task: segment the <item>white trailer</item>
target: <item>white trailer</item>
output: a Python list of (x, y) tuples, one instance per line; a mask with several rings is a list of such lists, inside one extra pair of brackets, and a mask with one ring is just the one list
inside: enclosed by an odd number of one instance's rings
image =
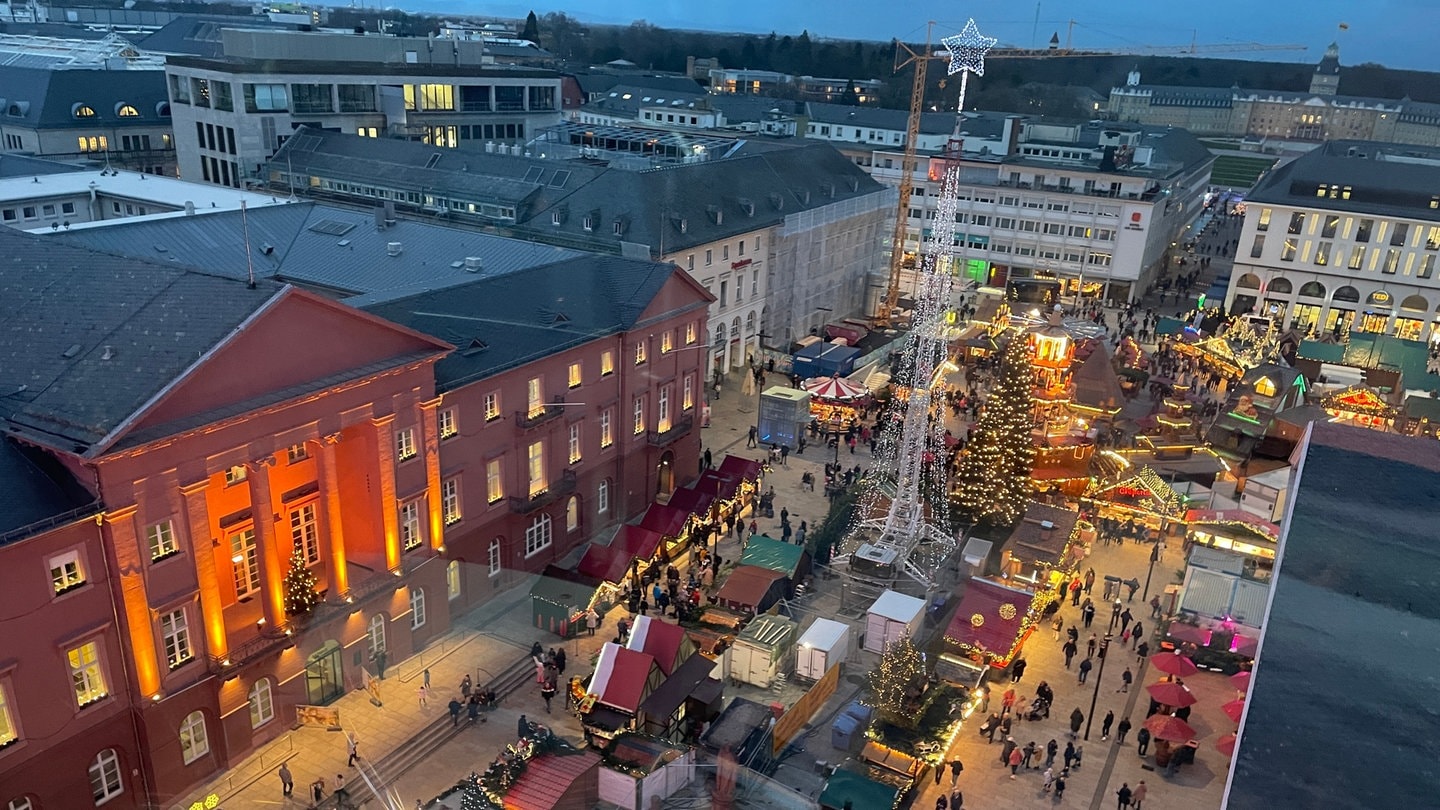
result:
[(796, 648), (796, 676), (811, 681), (818, 681), (833, 666), (847, 660), (852, 652), (853, 634), (849, 625), (842, 622), (817, 617), (798, 640)]

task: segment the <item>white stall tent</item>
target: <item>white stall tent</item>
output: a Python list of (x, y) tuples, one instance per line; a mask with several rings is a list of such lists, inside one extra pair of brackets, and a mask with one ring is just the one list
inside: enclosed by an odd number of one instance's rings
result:
[(886, 590), (867, 611), (867, 623), (863, 649), (882, 654), (889, 644), (905, 636), (914, 636), (922, 621), (925, 602), (918, 598), (902, 594), (892, 590)]
[(852, 652), (853, 634), (849, 625), (842, 622), (824, 618), (816, 618), (797, 642), (795, 673), (798, 677), (817, 682), (833, 666), (847, 660)]
[(730, 659), (730, 677), (737, 682), (768, 688), (776, 676), (782, 676), (788, 667), (797, 629), (795, 621), (779, 616), (764, 615), (757, 618), (749, 624), (725, 653)]
[(646, 810), (656, 805), (651, 803), (658, 799), (662, 802), (694, 781), (697, 775), (694, 749), (683, 750), (677, 749), (660, 757), (662, 764), (652, 768), (640, 767), (625, 771), (603, 765), (599, 770), (599, 799), (623, 810)]

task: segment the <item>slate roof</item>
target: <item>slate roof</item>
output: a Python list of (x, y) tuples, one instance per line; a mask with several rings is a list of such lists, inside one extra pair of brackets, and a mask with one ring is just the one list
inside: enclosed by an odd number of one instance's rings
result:
[[(1297, 476), (1289, 496), (1290, 507), (1275, 563), (1272, 590), (1227, 794), (1231, 810), (1266, 810), (1277, 807), (1417, 807), (1434, 805), (1434, 714), (1396, 696), (1429, 694), (1440, 659), (1440, 606), (1434, 598), (1434, 516), (1440, 512), (1440, 459), (1431, 440), (1316, 421), (1298, 452)], [(1365, 673), (1366, 689), (1352, 688), (1357, 671)]]
[[(458, 347), (436, 365), (437, 389), (448, 390), (595, 339), (629, 330), (672, 275), (684, 273), (673, 265), (609, 256), (587, 255), (418, 294), (373, 301), (360, 297), (347, 301), (388, 320), (441, 339)], [(697, 294), (692, 309), (703, 311), (709, 299)]]
[[(354, 303), (472, 283), (477, 279), (583, 256), (577, 251), (403, 218), (385, 229), (376, 228), (374, 214), (309, 202), (251, 208), (243, 218), (238, 210), (154, 219), (120, 220), (108, 225), (49, 232), (45, 238), (115, 254), (198, 267), (234, 278), (247, 279), (250, 266), (258, 277), (278, 279), (342, 295), (371, 295)], [(465, 267), (466, 257), (480, 257), (482, 266), (478, 274)], [(400, 256), (389, 256), (386, 246), (393, 241), (401, 244)], [(247, 262), (245, 228), (248, 223), (250, 250)]]
[[(1078, 512), (1036, 502), (1032, 502), (1026, 505), (1022, 520), (1016, 525), (1009, 536), (1007, 545), (1014, 555), (1022, 559), (1054, 565), (1060, 565), (1079, 517)], [(1046, 520), (1054, 525), (1047, 538), (1045, 529), (1041, 525)]]
[[(1430, 203), (1440, 185), (1440, 148), (1369, 141), (1339, 140), (1327, 142), (1297, 158), (1265, 173), (1247, 197), (1249, 201), (1440, 222), (1440, 209), (1431, 208)], [(1349, 199), (1316, 196), (1316, 190), (1321, 184), (1351, 187)]]
[(264, 280), (252, 291), (243, 283), (187, 269), (102, 254), (9, 229), (0, 229), (0, 389), (11, 391), (25, 385), (25, 391), (0, 399), (0, 414), (10, 428), (68, 451), (83, 452), (101, 440), (204, 354), (274, 298), (281, 286)]
[(0, 545), (26, 537), (60, 522), (58, 518), (67, 517), (78, 518), (93, 510), (87, 507), (98, 507), (98, 502), (68, 471), (44, 453), (5, 437), (0, 437)]
[[(805, 106), (805, 114), (815, 123), (904, 132), (908, 126), (908, 110), (876, 107), (854, 106), (809, 101)], [(954, 113), (922, 113), (920, 132), (924, 134), (948, 134), (953, 131), (956, 119)], [(967, 121), (974, 120), (971, 113), (967, 113)]]
[(653, 74), (636, 71), (604, 71), (591, 69), (589, 70), (577, 70), (571, 73), (585, 94), (606, 93), (620, 85), (639, 88), (666, 95), (703, 94), (706, 89), (690, 77), (678, 75)]
[[(47, 159), (15, 154), (0, 154), (0, 178), (6, 178), (69, 173), (87, 171), (86, 167), (69, 164)], [(0, 110), (2, 116), (4, 110)]]
[[(170, 126), (170, 118), (159, 114), (160, 104), (169, 105), (164, 70), (110, 70), (83, 68), (55, 70), (0, 65), (0, 121), (7, 125), (38, 129), (98, 129)], [(87, 104), (96, 114), (93, 118), (76, 118), (73, 113), (76, 104)], [(136, 117), (119, 117), (118, 111), (121, 104), (130, 104), (140, 114)], [(11, 115), (12, 110), (23, 114)]]
[[(498, 223), (514, 235), (595, 250), (618, 252), (623, 242), (664, 248), (667, 253), (740, 235), (783, 222), (787, 215), (888, 191), (827, 142), (797, 141), (793, 147), (755, 151), (691, 164), (673, 164), (637, 171), (607, 166), (600, 162), (503, 155), (464, 148), (438, 149), (417, 142), (377, 139), (306, 129), (289, 139), (269, 164), (270, 170), (414, 191), (468, 201), (516, 206), (516, 223)], [(592, 229), (583, 228), (588, 216)]]
[(290, 74), (352, 76), (420, 77), (443, 76), (475, 78), (494, 77), (517, 78), (559, 78), (557, 71), (535, 68), (516, 67), (500, 64), (482, 66), (438, 64), (358, 62), (291, 59), (255, 59), (232, 57), (209, 57), (180, 55), (167, 57), (167, 65), (217, 71), (235, 74), (283, 75)]

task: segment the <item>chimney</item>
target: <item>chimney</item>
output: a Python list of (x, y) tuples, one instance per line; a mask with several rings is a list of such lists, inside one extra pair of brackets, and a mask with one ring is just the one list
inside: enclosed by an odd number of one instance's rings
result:
[(377, 230), (384, 230), (386, 226), (384, 208), (376, 206), (373, 210), (374, 223)]
[(1022, 117), (1013, 115), (1006, 117), (1003, 127), (1002, 136), (1004, 155), (1010, 155), (1016, 152), (1022, 128)]
[(482, 258), (477, 256), (468, 256), (464, 258), (464, 268), (467, 272), (474, 273), (479, 273), (482, 269)]
[(383, 205), (385, 222), (386, 226), (391, 226), (395, 224), (397, 219), (395, 205), (393, 201), (386, 200)]
[(194, 202), (187, 200), (184, 205), (185, 216), (194, 216), (196, 210)]
[(391, 241), (386, 243), (386, 254), (391, 257), (399, 257), (403, 251), (403, 246), (401, 242), (397, 241)]

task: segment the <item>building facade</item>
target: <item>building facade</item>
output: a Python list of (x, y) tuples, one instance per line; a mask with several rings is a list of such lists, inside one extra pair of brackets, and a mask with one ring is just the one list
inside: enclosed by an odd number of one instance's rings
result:
[(1435, 267), (1440, 250), (1440, 152), (1435, 148), (1367, 141), (1332, 141), (1265, 175), (1250, 194), (1225, 304), (1230, 312), (1250, 312), (1304, 332), (1342, 337), (1349, 332), (1380, 333), (1412, 340), (1435, 340), (1440, 291)]
[(372, 137), (402, 137), (437, 146), (454, 147), (465, 141), (481, 143), (523, 143), (543, 128), (559, 122), (561, 115), (561, 79), (558, 73), (535, 69), (429, 64), (384, 64), (306, 60), (257, 60), (177, 56), (167, 60), (166, 71), (180, 170), (185, 179), (238, 187), (252, 180), (261, 180), (260, 167), (302, 125)]

